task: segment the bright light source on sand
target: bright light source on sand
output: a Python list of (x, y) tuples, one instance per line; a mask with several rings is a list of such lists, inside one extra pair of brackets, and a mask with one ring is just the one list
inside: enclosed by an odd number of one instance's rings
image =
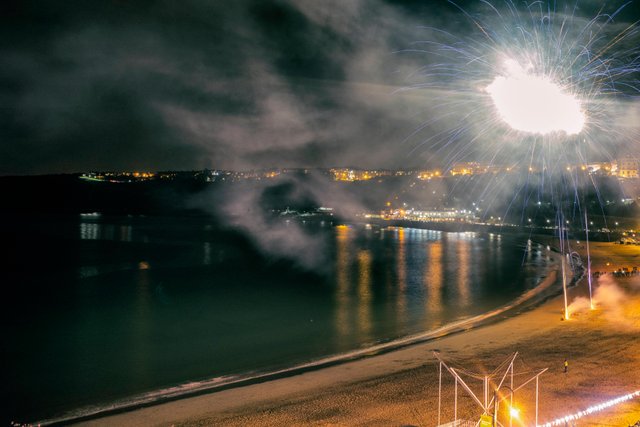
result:
[(512, 418), (519, 419), (519, 413), (520, 413), (519, 409), (515, 408), (516, 407), (511, 407), (510, 410), (510, 414)]
[(501, 119), (510, 125), (513, 129), (530, 133), (543, 134), (562, 131), (568, 134), (577, 134), (582, 130), (586, 119), (579, 101), (573, 96), (564, 92), (557, 84), (547, 77), (533, 74), (524, 69), (515, 60), (506, 60), (505, 65), (506, 75), (500, 75), (485, 89), (490, 95)]

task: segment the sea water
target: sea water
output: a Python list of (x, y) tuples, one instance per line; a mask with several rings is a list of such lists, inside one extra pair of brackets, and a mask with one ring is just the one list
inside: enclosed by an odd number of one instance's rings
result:
[(422, 332), (505, 305), (540, 282), (550, 261), (548, 251), (522, 236), (478, 233), (452, 233), (419, 229), (335, 224), (330, 221), (295, 221), (290, 225), (309, 238), (303, 247), (319, 259), (310, 261), (259, 243), (261, 237), (229, 229), (206, 218), (106, 217), (98, 214), (68, 217), (40, 217), (4, 220), (0, 229), (10, 251), (1, 274), (4, 318), (3, 349), (6, 376), (2, 382), (3, 420), (34, 421), (186, 383), (227, 376), (275, 370)]

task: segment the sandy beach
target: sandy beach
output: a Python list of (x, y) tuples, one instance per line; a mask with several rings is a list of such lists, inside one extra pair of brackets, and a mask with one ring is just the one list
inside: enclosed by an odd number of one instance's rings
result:
[[(283, 426), (292, 425), (353, 426), (434, 426), (438, 424), (438, 363), (433, 354), (436, 349), (443, 358), (476, 374), (490, 372), (515, 352), (519, 352), (514, 365), (516, 387), (534, 372), (548, 367), (539, 378), (539, 425), (640, 389), (640, 276), (618, 277), (607, 274), (593, 281), (595, 310), (589, 308), (589, 295), (586, 276), (576, 287), (569, 290), (571, 319), (562, 321), (563, 297), (556, 297), (536, 307), (495, 323), (383, 354), (289, 377), (179, 400), (85, 422), (80, 425), (103, 426), (174, 425), (183, 426)], [(592, 271), (610, 272), (622, 267), (640, 267), (640, 247), (605, 243), (591, 243)], [(570, 425), (589, 426), (628, 426), (640, 420), (640, 397), (584, 417)], [(535, 425), (535, 380), (516, 392), (514, 403), (520, 410), (520, 421), (514, 421), (513, 425)], [(443, 395), (441, 423), (453, 421), (454, 381), (446, 372), (442, 378)], [(459, 387), (458, 394), (458, 418), (478, 421), (482, 410)], [(470, 380), (469, 385), (476, 393), (481, 393), (482, 382)], [(586, 261), (586, 245), (582, 242), (574, 245)], [(569, 364), (568, 373), (563, 372), (565, 358)]]

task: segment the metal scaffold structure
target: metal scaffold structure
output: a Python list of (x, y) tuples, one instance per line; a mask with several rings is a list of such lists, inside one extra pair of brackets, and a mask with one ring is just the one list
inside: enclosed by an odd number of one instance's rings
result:
[[(499, 412), (499, 405), (509, 398), (508, 426), (512, 427), (514, 419), (518, 414), (514, 401), (514, 394), (535, 380), (535, 425), (538, 426), (539, 386), (539, 377), (549, 368), (523, 373), (529, 375), (517, 386), (514, 381), (514, 375), (520, 377), (522, 373), (515, 374), (514, 362), (519, 354), (516, 352), (499, 365), (493, 372), (486, 374), (475, 373), (461, 367), (454, 366), (443, 359), (438, 352), (432, 352), (439, 363), (438, 407), (438, 427), (470, 426), (479, 427), (506, 427), (498, 418)], [(442, 418), (443, 372), (448, 372), (454, 379), (453, 420), (444, 424)], [(458, 420), (458, 388), (462, 389), (480, 408), (479, 421)], [(482, 393), (475, 393), (469, 385), (470, 379), (482, 381)]]

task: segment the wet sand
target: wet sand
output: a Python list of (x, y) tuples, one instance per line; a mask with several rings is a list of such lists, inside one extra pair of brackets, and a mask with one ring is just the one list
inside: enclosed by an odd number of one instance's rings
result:
[[(563, 297), (557, 297), (533, 309), (495, 323), (384, 354), (267, 382), (179, 400), (85, 422), (81, 425), (108, 426), (168, 425), (195, 426), (282, 426), (286, 425), (395, 426), (435, 426), (438, 421), (438, 363), (432, 352), (437, 349), (443, 358), (478, 373), (490, 372), (515, 352), (519, 353), (515, 366), (515, 386), (529, 378), (534, 371), (549, 368), (540, 378), (539, 424), (640, 389), (640, 277), (616, 278), (608, 274), (592, 282), (597, 305), (595, 310), (589, 310), (586, 278), (568, 292), (574, 310), (569, 321), (562, 321)], [(593, 271), (612, 271), (621, 267), (640, 266), (640, 247), (593, 242), (590, 248)], [(627, 426), (640, 420), (640, 397), (581, 419), (575, 423), (580, 426)], [(516, 392), (515, 404), (520, 408), (522, 421), (514, 421), (514, 426), (535, 424), (535, 381)], [(454, 382), (449, 374), (443, 374), (442, 423), (453, 420)], [(481, 410), (459, 387), (458, 394), (458, 418), (478, 421)], [(482, 381), (469, 379), (469, 387), (481, 394)], [(574, 250), (585, 253), (585, 245), (574, 243)], [(569, 373), (562, 372), (565, 357), (569, 363)]]

